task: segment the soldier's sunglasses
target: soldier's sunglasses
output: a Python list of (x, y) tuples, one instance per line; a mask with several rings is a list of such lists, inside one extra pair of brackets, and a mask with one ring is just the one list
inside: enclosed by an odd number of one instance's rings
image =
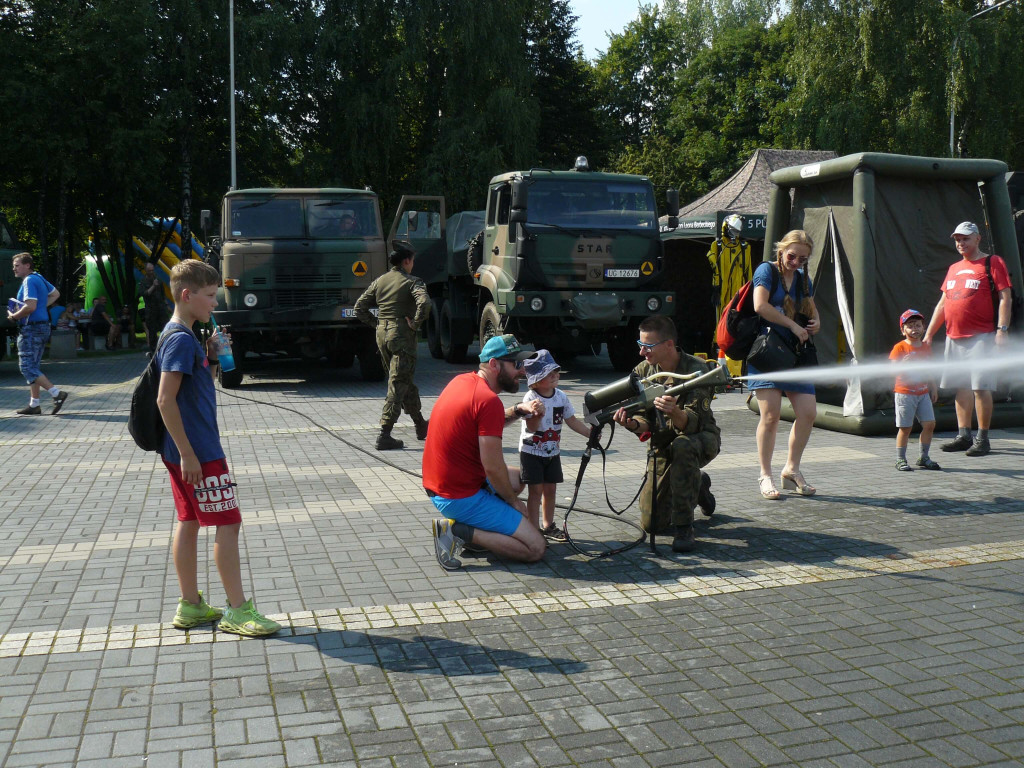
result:
[(638, 340), (637, 342), (639, 347), (642, 350), (651, 350), (657, 346), (661, 344), (666, 340), (661, 341), (652, 343), (646, 343)]

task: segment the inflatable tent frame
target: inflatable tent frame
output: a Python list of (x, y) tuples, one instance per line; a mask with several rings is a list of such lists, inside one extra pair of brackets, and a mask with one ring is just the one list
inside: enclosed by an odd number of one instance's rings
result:
[[(974, 220), (982, 230), (982, 250), (1004, 256), (1016, 295), (1024, 295), (1024, 284), (1006, 182), (1007, 164), (996, 160), (931, 158), (875, 153), (861, 153), (773, 172), (763, 260), (774, 259), (773, 245), (790, 229), (806, 229), (815, 242), (809, 265), (823, 326), (815, 341), (822, 365), (850, 359), (841, 319), (834, 258), (840, 263), (858, 360), (884, 359), (899, 339), (898, 316), (907, 307), (917, 308), (929, 319), (939, 298), (941, 283), (949, 266), (960, 258), (949, 235), (960, 221)], [(863, 412), (844, 415), (845, 386), (820, 391), (816, 426), (860, 435), (895, 433), (891, 392), (883, 383), (863, 384)], [(1024, 407), (1020, 401), (995, 404), (992, 427), (1024, 425)], [(952, 406), (937, 408), (938, 430), (956, 427)], [(782, 416), (792, 420), (792, 410), (786, 402)], [(941, 344), (936, 344), (935, 354), (942, 355)]]

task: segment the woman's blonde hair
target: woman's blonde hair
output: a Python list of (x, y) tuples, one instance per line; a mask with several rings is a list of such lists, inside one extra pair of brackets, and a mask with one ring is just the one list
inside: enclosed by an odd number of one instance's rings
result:
[[(783, 252), (789, 247), (796, 244), (805, 245), (809, 250), (813, 250), (813, 240), (806, 231), (797, 229), (789, 231), (774, 246), (776, 254), (776, 264), (781, 277), (783, 273)], [(802, 274), (798, 278), (802, 281), (801, 292), (800, 312), (810, 318), (814, 313), (814, 307), (813, 298), (810, 294), (810, 288), (808, 263)], [(795, 318), (797, 312), (788, 291), (784, 297), (783, 308), (784, 313), (791, 319)]]

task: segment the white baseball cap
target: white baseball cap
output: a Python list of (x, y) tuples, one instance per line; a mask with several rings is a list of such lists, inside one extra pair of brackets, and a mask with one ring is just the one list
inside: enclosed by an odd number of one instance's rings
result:
[(966, 236), (979, 234), (979, 228), (974, 222), (968, 221), (964, 221), (957, 226), (951, 236), (960, 235)]

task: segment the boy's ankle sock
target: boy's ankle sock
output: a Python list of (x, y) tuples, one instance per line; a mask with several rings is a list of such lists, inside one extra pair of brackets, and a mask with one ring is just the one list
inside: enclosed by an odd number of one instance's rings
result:
[(979, 440), (983, 440), (988, 439), (988, 435), (989, 431), (988, 429), (981, 429), (979, 428), (976, 434), (976, 438)]
[(962, 436), (968, 438), (972, 437), (971, 436), (969, 427), (958, 427), (958, 436)]
[(46, 391), (53, 397), (56, 397), (60, 392), (60, 388), (55, 385)]
[(457, 522), (452, 524), (451, 529), (453, 534), (465, 543), (471, 542), (475, 531), (475, 527), (463, 523)]
[(906, 459), (907, 446), (899, 447), (898, 445), (897, 450), (897, 454), (899, 459)]
[(930, 443), (925, 443), (921, 442), (920, 445), (920, 458), (927, 458), (929, 455)]
[(40, 400), (41, 399), (37, 398), (30, 397), (29, 407), (38, 407), (40, 404)]

